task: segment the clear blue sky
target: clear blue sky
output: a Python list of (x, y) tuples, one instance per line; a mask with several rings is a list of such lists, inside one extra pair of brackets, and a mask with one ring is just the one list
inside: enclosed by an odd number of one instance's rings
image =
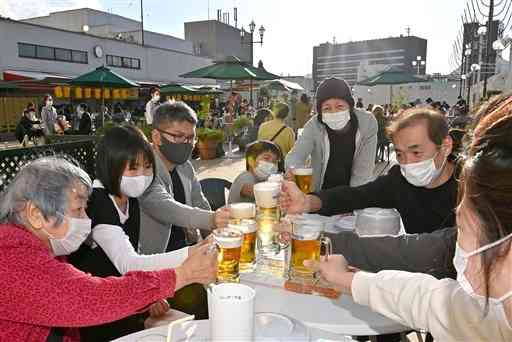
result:
[[(247, 26), (253, 18), (259, 28), (262, 23), (267, 30), (264, 39), (264, 46), (255, 46), (255, 60), (261, 59), (271, 72), (298, 75), (311, 74), (313, 45), (332, 40), (335, 35), (338, 42), (398, 36), (405, 33), (405, 28), (410, 26), (412, 35), (428, 39), (427, 63), (427, 72), (450, 72), (449, 58), (452, 50), (452, 44), (458, 32), (461, 22), (460, 16), (465, 6), (465, 0), (314, 0), (165, 0), (144, 0), (145, 22), (146, 29), (184, 38), (184, 22), (208, 19), (208, 3), (210, 7), (210, 18), (215, 18), (217, 8), (230, 13), (233, 21), (233, 6), (238, 8), (239, 25)], [(29, 16), (44, 15), (51, 11), (83, 7), (92, 7), (136, 19), (140, 18), (140, 0), (0, 0), (0, 14), (17, 19)]]

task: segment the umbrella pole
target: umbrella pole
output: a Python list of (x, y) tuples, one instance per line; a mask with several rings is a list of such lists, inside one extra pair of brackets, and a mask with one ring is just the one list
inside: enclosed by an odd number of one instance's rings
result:
[(252, 108), (253, 106), (253, 81), (254, 80), (250, 79), (250, 104)]
[(101, 118), (101, 127), (105, 126), (104, 125), (104, 117), (105, 109), (104, 92), (104, 85), (102, 85), (101, 91), (102, 97), (101, 114), (100, 112)]
[(392, 100), (393, 102), (393, 87), (394, 86), (390, 85), (390, 105), (394, 104), (393, 103)]

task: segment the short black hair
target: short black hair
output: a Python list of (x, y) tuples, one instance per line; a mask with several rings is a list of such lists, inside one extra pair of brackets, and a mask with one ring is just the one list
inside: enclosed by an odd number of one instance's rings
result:
[(95, 169), (96, 173), (96, 178), (100, 180), (107, 192), (117, 196), (121, 196), (120, 185), (122, 176), (127, 164), (135, 164), (141, 153), (145, 161), (149, 162), (152, 166), (154, 178), (156, 174), (155, 159), (152, 147), (140, 129), (132, 125), (120, 125), (107, 130), (104, 136), (99, 143), (97, 149), (96, 165)]
[(86, 112), (88, 111), (88, 107), (87, 104), (83, 103), (81, 103), (77, 106)]
[(245, 155), (246, 159), (246, 170), (249, 171), (250, 169), (249, 164), (249, 160), (255, 160), (261, 154), (265, 152), (270, 152), (276, 155), (278, 160), (278, 169), (280, 172), (284, 172), (284, 158), (281, 150), (279, 146), (271, 141), (265, 140), (259, 140), (252, 143), (247, 146)]
[(156, 107), (153, 113), (153, 126), (157, 128), (164, 123), (181, 122), (185, 121), (190, 123), (196, 125), (198, 121), (197, 116), (194, 110), (184, 102), (180, 101), (174, 101), (170, 102), (168, 101)]
[(150, 93), (151, 97), (154, 93), (159, 92), (160, 92), (160, 89), (156, 87), (152, 87), (150, 91)]

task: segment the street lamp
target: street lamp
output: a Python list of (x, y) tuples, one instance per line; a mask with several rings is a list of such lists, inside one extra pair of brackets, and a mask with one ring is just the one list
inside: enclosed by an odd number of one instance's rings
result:
[[(240, 32), (241, 41), (241, 45), (250, 45), (250, 62), (252, 66), (253, 64), (253, 45), (256, 44), (260, 44), (262, 47), (264, 34), (266, 30), (262, 24), (258, 30), (259, 32), (260, 40), (258, 41), (254, 41), (253, 38), (254, 33), (256, 29), (256, 25), (254, 21), (253, 19), (249, 25), (249, 32), (245, 31), (244, 27), (243, 26)], [(249, 41), (246, 41), (246, 40), (247, 35), (249, 39)]]
[(422, 56), (417, 56), (415, 61), (412, 61), (412, 65), (417, 68), (417, 73), (419, 76), (420, 72), (420, 68), (425, 66), (426, 65), (426, 61), (422, 60)]
[[(241, 40), (241, 45), (250, 45), (250, 61), (251, 67), (253, 64), (253, 49), (254, 44), (258, 44), (263, 45), (263, 40), (264, 34), (266, 30), (262, 24), (258, 30), (259, 32), (260, 40), (258, 41), (254, 41), (253, 38), (254, 33), (256, 29), (256, 24), (253, 19), (249, 25), (249, 33), (250, 33), (249, 37), (249, 41), (247, 42), (245, 38), (247, 36), (247, 32), (245, 30), (243, 26), (240, 32)], [(250, 95), (250, 103), (252, 107), (253, 105), (252, 81), (252, 79), (251, 78), (251, 85), (250, 83), (251, 88)]]

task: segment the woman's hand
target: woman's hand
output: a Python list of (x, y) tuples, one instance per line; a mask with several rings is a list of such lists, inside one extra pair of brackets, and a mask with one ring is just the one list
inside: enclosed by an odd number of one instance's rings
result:
[(288, 214), (301, 214), (309, 211), (308, 204), (308, 199), (306, 195), (300, 190), (294, 182), (284, 181), (282, 184), (282, 191), (280, 197), (280, 205), (282, 210)]
[(321, 278), (334, 285), (336, 289), (344, 293), (351, 295), (351, 287), (354, 273), (354, 269), (349, 266), (343, 255), (332, 255), (327, 258), (323, 256), (320, 262), (311, 260), (304, 261), (304, 266), (314, 270), (316, 272), (320, 273)]
[(206, 243), (194, 249), (192, 253), (190, 253), (187, 259), (180, 266), (175, 269), (176, 275), (176, 290), (180, 289), (185, 286), (193, 283), (210, 284), (216, 280), (217, 270), (217, 256), (218, 252), (212, 243)]
[(152, 304), (149, 308), (149, 313), (152, 318), (157, 318), (164, 315), (165, 313), (169, 311), (170, 307), (166, 299), (162, 299)]
[(188, 251), (189, 256), (198, 253), (200, 253), (201, 247), (207, 245), (211, 246), (214, 242), (213, 237), (213, 235), (209, 235), (207, 238), (201, 241), (196, 244), (189, 247), (189, 253)]

